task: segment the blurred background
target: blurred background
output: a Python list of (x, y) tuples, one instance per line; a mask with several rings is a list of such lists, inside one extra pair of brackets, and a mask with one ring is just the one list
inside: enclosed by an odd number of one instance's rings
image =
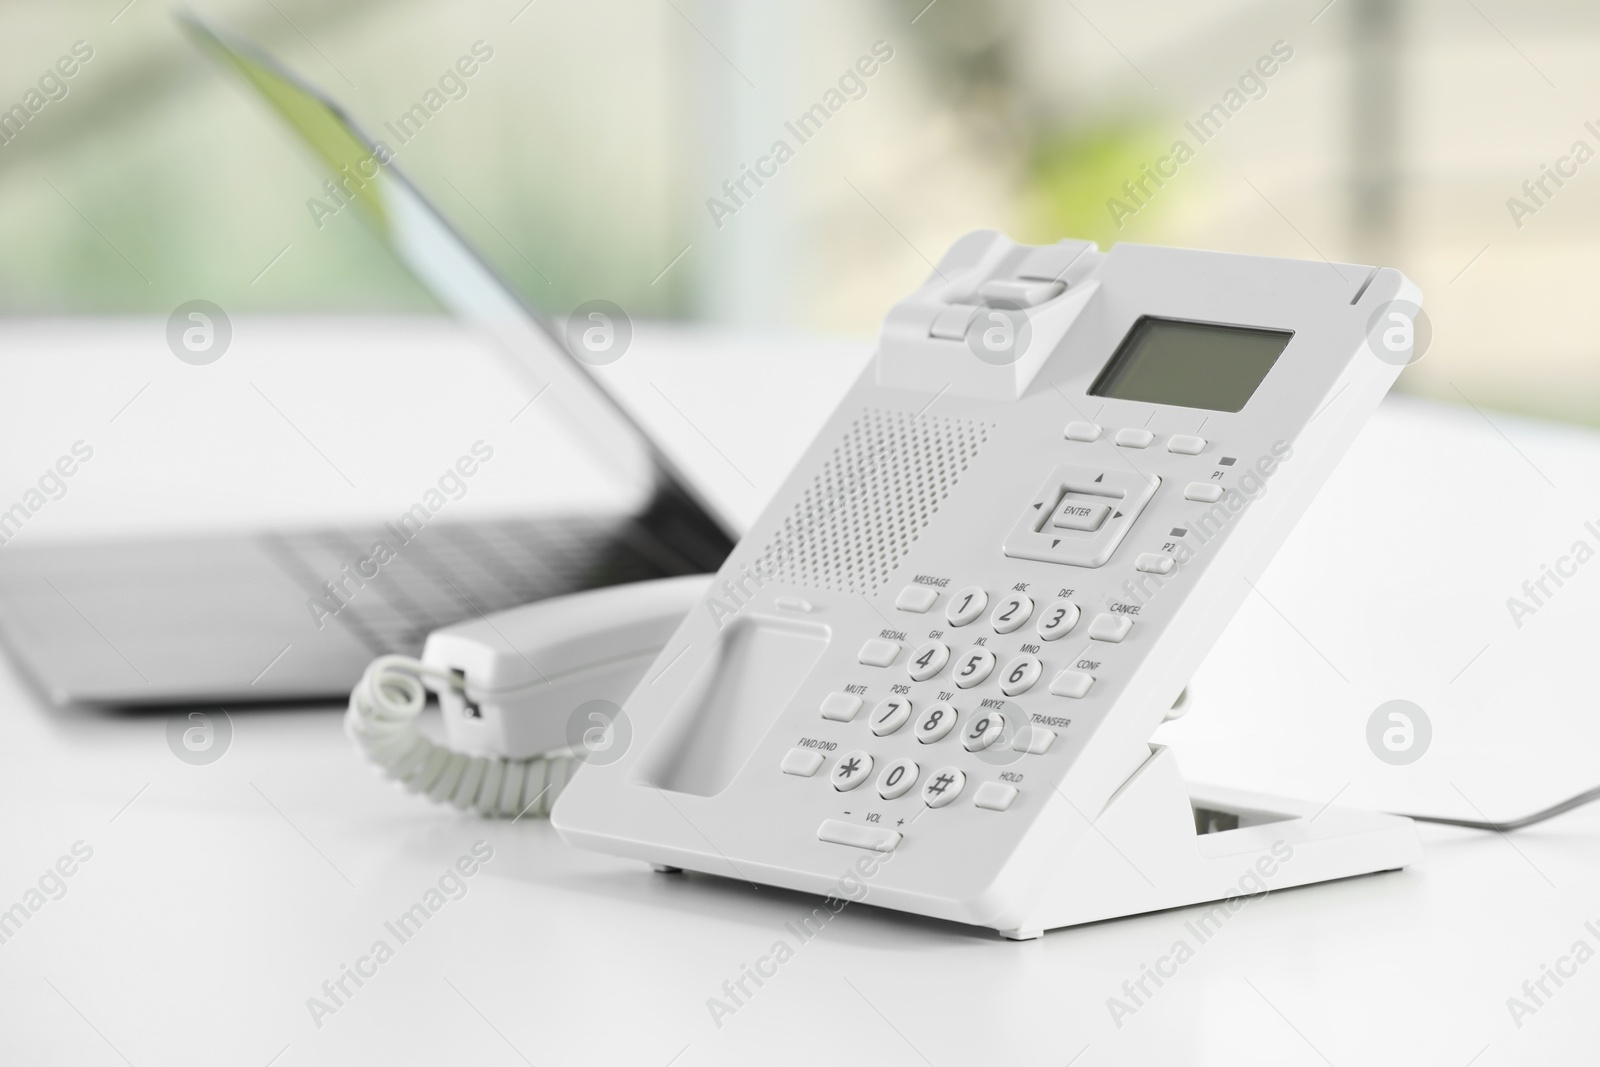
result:
[[(1597, 302), (1588, 297), (1600, 248), (1600, 67), (1600, 8), (1570, 0), (1518, 5), (1508, 0), (1135, 0), (878, 0), (740, 3), (735, 0), (341, 0), (207, 0), (196, 11), (265, 47), (338, 98), (378, 137), (481, 40), (493, 55), (397, 154), (397, 160), (541, 307), (560, 315), (586, 299), (609, 298), (639, 316), (870, 338), (887, 307), (914, 287), (951, 239), (972, 227), (1000, 227), (1030, 242), (1082, 236), (1399, 266), (1423, 286), (1434, 331), (1433, 349), (1401, 379), (1403, 391), (1591, 424), (1600, 422)], [(184, 300), (208, 298), (233, 312), (438, 312), (349, 212), (317, 218), (323, 175), (272, 114), (193, 46), (158, 0), (0, 5), (0, 312), (11, 315), (168, 313)], [(880, 42), (891, 54), (803, 144), (788, 128)], [(794, 153), (736, 203), (722, 189), (783, 139)], [(71, 78), (50, 79), (60, 57), (88, 52)]]

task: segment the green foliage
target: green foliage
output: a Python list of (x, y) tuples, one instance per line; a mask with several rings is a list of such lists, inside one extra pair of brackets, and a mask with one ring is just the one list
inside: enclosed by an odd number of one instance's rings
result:
[(1028, 164), (1019, 238), (1031, 242), (1052, 242), (1068, 236), (1095, 240), (1104, 248), (1120, 240), (1137, 239), (1139, 234), (1151, 232), (1167, 206), (1159, 195), (1119, 227), (1107, 203), (1113, 198), (1124, 198), (1122, 183), (1139, 177), (1141, 166), (1152, 162), (1168, 149), (1155, 123), (1123, 123), (1086, 129), (1064, 129), (1043, 137)]

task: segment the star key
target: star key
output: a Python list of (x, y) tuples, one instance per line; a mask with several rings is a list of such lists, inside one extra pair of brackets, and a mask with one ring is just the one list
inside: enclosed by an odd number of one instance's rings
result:
[(870, 776), (873, 766), (873, 758), (863, 750), (857, 750), (842, 755), (831, 771), (830, 778), (835, 789), (842, 792), (853, 789)]

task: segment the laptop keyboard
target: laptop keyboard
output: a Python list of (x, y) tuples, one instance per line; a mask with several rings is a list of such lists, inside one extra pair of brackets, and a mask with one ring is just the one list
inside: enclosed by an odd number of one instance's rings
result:
[[(694, 569), (627, 519), (561, 517), (430, 524), (402, 544), (395, 528), (330, 529), (263, 536), (264, 548), (307, 594), (333, 614), (321, 616), (325, 625), (344, 625), (376, 655), (393, 652), (417, 655), (428, 633), (437, 628), (543, 598), (600, 586), (686, 573)], [(373, 550), (380, 541), (392, 553), (384, 563)]]

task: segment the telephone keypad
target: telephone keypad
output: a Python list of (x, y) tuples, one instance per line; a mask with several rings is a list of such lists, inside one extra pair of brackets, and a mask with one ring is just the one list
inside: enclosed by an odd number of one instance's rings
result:
[(1032, 599), (1023, 594), (1014, 593), (1002, 600), (991, 616), (991, 622), (997, 633), (1006, 634), (1017, 630), (1031, 618), (1034, 608)]
[(830, 774), (830, 779), (835, 789), (842, 792), (854, 789), (870, 776), (874, 762), (872, 756), (863, 750), (855, 750), (845, 754), (835, 764)]
[(1038, 680), (1043, 670), (1042, 662), (1033, 655), (1023, 654), (1010, 661), (1002, 671), (1000, 683), (1001, 692), (1007, 696), (1017, 696), (1029, 691)]
[(899, 730), (910, 717), (912, 710), (911, 700), (903, 697), (896, 696), (884, 699), (877, 704), (870, 717), (871, 730), (875, 736), (886, 736)]
[(997, 712), (980, 712), (963, 735), (963, 747), (970, 752), (981, 751), (990, 747), (998, 740), (1004, 731), (1005, 723), (1004, 716)]
[(920, 768), (916, 762), (907, 757), (893, 761), (886, 769), (877, 784), (878, 793), (884, 800), (893, 800), (907, 793), (915, 785), (920, 773)]
[(954, 679), (958, 688), (967, 689), (980, 684), (988, 678), (995, 665), (995, 655), (986, 648), (977, 647), (964, 654), (954, 672)]
[(915, 681), (924, 681), (935, 676), (944, 668), (950, 657), (950, 647), (940, 641), (929, 641), (914, 652), (908, 664), (909, 676)]
[(946, 615), (948, 622), (957, 627), (968, 625), (980, 616), (986, 608), (988, 601), (986, 592), (979, 586), (970, 586), (957, 592), (951, 600)]
[(1066, 635), (1075, 627), (1080, 617), (1080, 609), (1069, 599), (1059, 599), (1051, 604), (1041, 617), (1037, 628), (1039, 636), (1046, 641), (1054, 641)]
[(938, 702), (931, 705), (924, 711), (915, 728), (915, 734), (918, 741), (924, 744), (931, 744), (939, 741), (948, 735), (955, 726), (959, 718), (959, 714), (953, 706), (946, 702)]
[(940, 808), (954, 801), (963, 791), (966, 781), (966, 775), (958, 768), (950, 766), (940, 769), (929, 776), (923, 785), (922, 796), (925, 803), (929, 808)]

